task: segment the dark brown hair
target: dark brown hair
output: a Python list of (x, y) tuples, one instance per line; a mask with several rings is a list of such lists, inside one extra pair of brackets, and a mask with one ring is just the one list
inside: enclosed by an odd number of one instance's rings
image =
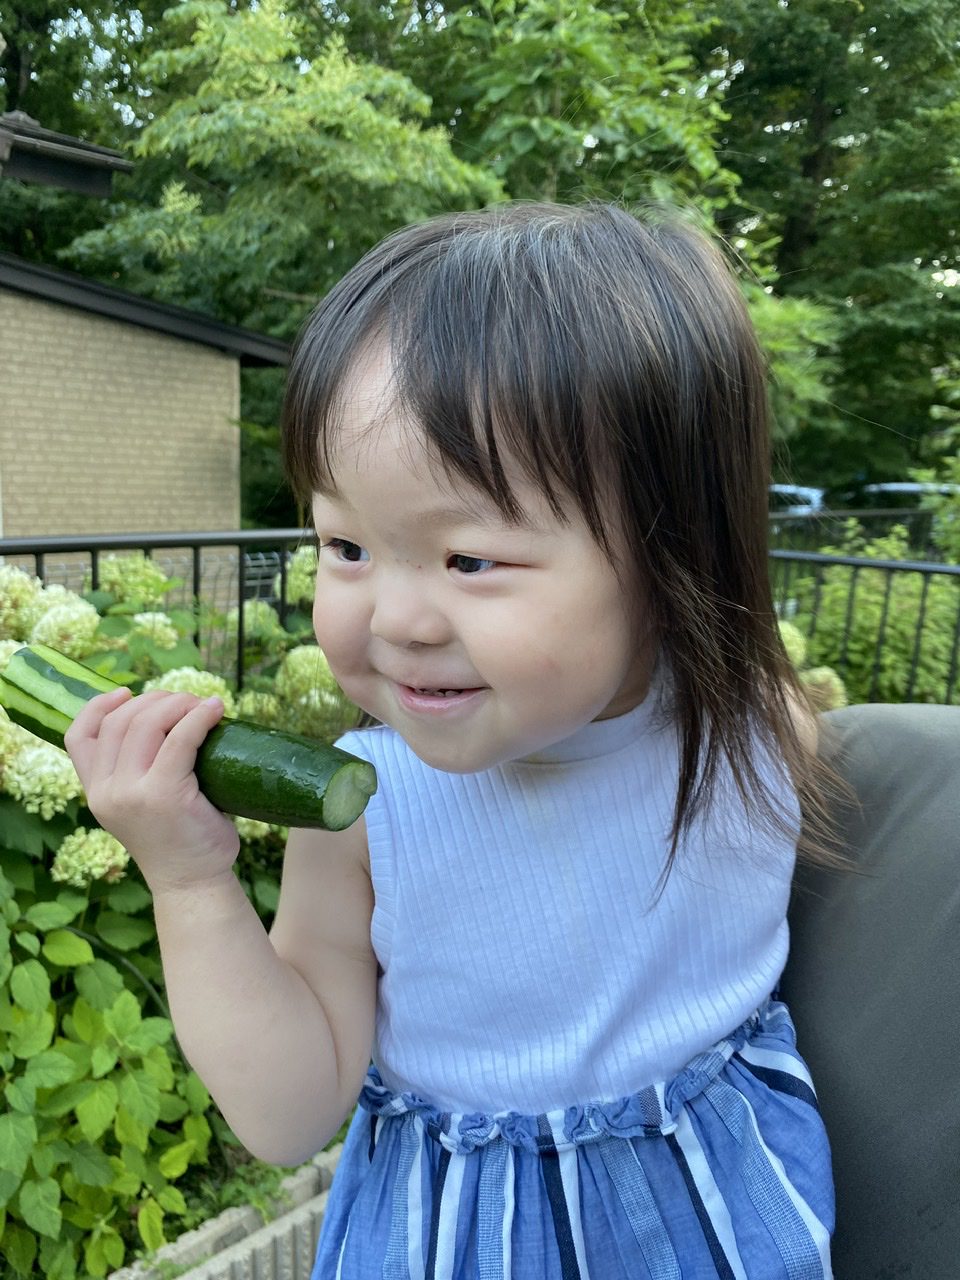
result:
[(765, 366), (738, 285), (719, 248), (678, 211), (653, 205), (633, 213), (614, 205), (515, 204), (440, 217), (397, 232), (368, 253), (335, 287), (307, 321), (293, 352), (283, 417), (283, 455), (288, 478), (302, 503), (329, 482), (340, 398), (361, 353), (380, 339), (391, 348), (398, 408), (421, 426), (426, 444), (448, 473), (480, 487), (508, 517), (518, 513), (502, 461), (513, 458), (561, 516), (571, 498), (601, 547), (627, 546), (620, 568), (626, 587), (641, 592), (671, 674), (682, 747), (671, 856), (680, 834), (713, 793), (719, 763), (726, 757), (742, 796), (772, 816), (755, 757), (756, 734), (782, 752), (809, 813), (824, 811), (818, 762), (797, 736), (795, 710), (804, 700), (780, 639), (767, 572), (769, 433)]

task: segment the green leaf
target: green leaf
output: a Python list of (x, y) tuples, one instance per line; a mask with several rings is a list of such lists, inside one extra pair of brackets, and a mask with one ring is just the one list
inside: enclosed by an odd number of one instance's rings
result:
[(189, 1112), (188, 1105), (184, 1099), (174, 1094), (164, 1091), (161, 1095), (159, 1120), (163, 1123), (171, 1124), (183, 1119)]
[(105, 1044), (96, 1044), (92, 1046), (91, 1063), (91, 1073), (94, 1078), (99, 1078), (108, 1074), (116, 1064), (118, 1059), (118, 1054), (116, 1050)]
[(60, 1243), (44, 1236), (40, 1242), (40, 1267), (45, 1280), (76, 1280), (76, 1265), (74, 1255), (74, 1246), (72, 1240), (68, 1239)]
[(195, 1115), (200, 1115), (207, 1110), (211, 1102), (210, 1094), (200, 1078), (192, 1069), (187, 1075), (182, 1084), (182, 1092), (190, 1107), (191, 1112)]
[(144, 1070), (129, 1071), (120, 1082), (119, 1095), (122, 1104), (136, 1122), (150, 1129), (155, 1125), (159, 1117), (159, 1106), (160, 1092), (158, 1086)]
[(40, 939), (34, 931), (25, 929), (18, 929), (13, 933), (12, 938), (16, 943), (26, 951), (33, 956), (39, 955), (41, 944)]
[(16, 1077), (8, 1082), (4, 1089), (4, 1095), (11, 1110), (25, 1114), (33, 1114), (36, 1106), (36, 1086), (24, 1077)]
[(121, 1044), (125, 1043), (127, 1038), (141, 1024), (141, 1013), (139, 1003), (131, 991), (124, 989), (111, 1006), (102, 1016), (107, 1029)]
[(114, 1126), (114, 1133), (118, 1141), (122, 1144), (129, 1144), (142, 1153), (146, 1153), (150, 1142), (152, 1126), (143, 1124), (135, 1119), (124, 1106), (118, 1106)]
[(172, 1180), (181, 1176), (186, 1170), (195, 1151), (195, 1147), (192, 1141), (184, 1141), (168, 1148), (160, 1155), (158, 1163), (161, 1173), (167, 1178)]
[(98, 1147), (88, 1142), (81, 1142), (71, 1147), (69, 1158), (70, 1167), (79, 1182), (89, 1186), (105, 1187), (110, 1186), (114, 1178), (113, 1168), (107, 1155)]
[(68, 1056), (52, 1049), (37, 1055), (28, 1062), (25, 1075), (38, 1087), (50, 1088), (70, 1082), (74, 1075), (74, 1064)]
[(147, 1017), (131, 1032), (126, 1036), (126, 1046), (133, 1051), (145, 1054), (152, 1048), (166, 1043), (171, 1037), (173, 1030), (172, 1022), (165, 1018), (159, 1017)]
[[(36, 890), (36, 864), (24, 853), (10, 849), (0, 849), (0, 858), (5, 876), (14, 889), (26, 894), (33, 894)], [(0, 894), (0, 903), (6, 899)]]
[(163, 1211), (156, 1199), (150, 1198), (144, 1202), (138, 1213), (137, 1219), (138, 1229), (145, 1246), (152, 1251), (161, 1247), (166, 1241), (163, 1230)]
[(44, 822), (38, 815), (28, 814), (19, 802), (15, 801), (12, 797), (0, 794), (0, 829), (3, 833), (4, 842), (12, 849), (26, 853), (34, 857), (42, 857), (44, 852)]
[(87, 1097), (94, 1086), (90, 1080), (82, 1079), (68, 1084), (55, 1090), (42, 1104), (38, 1105), (38, 1114), (51, 1117), (60, 1117), (75, 1109)]
[(132, 950), (155, 938), (155, 928), (152, 922), (126, 916), (115, 912), (101, 911), (96, 923), (96, 931), (107, 944), (121, 951)]
[(83, 1135), (93, 1143), (100, 1138), (113, 1121), (117, 1111), (118, 1093), (116, 1086), (110, 1080), (99, 1080), (94, 1083), (86, 1097), (74, 1107)]
[(187, 1214), (187, 1204), (182, 1192), (176, 1187), (171, 1185), (163, 1188), (158, 1192), (156, 1198), (165, 1212), (180, 1215)]
[(21, 1179), (21, 1175), (7, 1170), (0, 1169), (0, 1206), (6, 1206), (15, 1195), (19, 1187)]
[(64, 967), (84, 966), (94, 961), (94, 953), (88, 941), (67, 930), (56, 930), (47, 936), (42, 949), (44, 957), (53, 964)]
[(47, 1011), (19, 1015), (15, 1020), (13, 1029), (10, 1033), (9, 1047), (18, 1058), (31, 1058), (49, 1047), (54, 1035), (55, 1021), (53, 1014)]
[(69, 1027), (73, 1034), (77, 1037), (86, 1045), (94, 1045), (102, 1042), (105, 1034), (104, 1016), (93, 1009), (83, 997), (78, 997), (69, 1016)]
[(6, 1113), (0, 1116), (0, 1168), (22, 1178), (34, 1144), (37, 1138), (37, 1130), (36, 1123), (32, 1116)]
[(59, 900), (34, 903), (25, 913), (24, 918), (41, 931), (45, 931), (60, 927), (75, 918), (77, 911), (67, 904)]
[(14, 1000), (19, 1007), (29, 1013), (36, 1013), (45, 1010), (50, 1001), (50, 984), (46, 969), (36, 960), (30, 959), (15, 966), (10, 976), (10, 989)]
[(115, 886), (111, 887), (106, 896), (106, 901), (113, 910), (122, 914), (131, 915), (142, 910), (150, 905), (152, 898), (146, 887), (131, 876), (127, 876)]
[(19, 1197), (19, 1209), (25, 1223), (42, 1235), (55, 1239), (59, 1237), (61, 1227), (60, 1198), (60, 1187), (56, 1180), (49, 1178), (25, 1181), (20, 1188)]
[(9, 1221), (4, 1228), (0, 1249), (10, 1265), (17, 1274), (24, 1277), (32, 1275), (37, 1253), (37, 1244), (35, 1236), (15, 1223)]
[(93, 1008), (102, 1012), (111, 1007), (124, 988), (122, 977), (114, 965), (101, 959), (95, 959), (92, 964), (83, 967), (76, 974), (75, 981), (77, 989)]

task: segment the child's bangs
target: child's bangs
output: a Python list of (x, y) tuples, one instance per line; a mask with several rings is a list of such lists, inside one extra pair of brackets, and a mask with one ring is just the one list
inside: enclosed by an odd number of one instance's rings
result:
[(560, 520), (569, 515), (571, 499), (596, 538), (605, 542), (600, 490), (598, 443), (606, 434), (596, 429), (597, 404), (590, 402), (588, 384), (581, 366), (584, 339), (575, 332), (563, 299), (547, 303), (537, 280), (488, 271), (486, 279), (471, 278), (459, 263), (447, 262), (451, 270), (439, 270), (392, 312), (389, 323), (399, 413), (421, 428), (429, 450), (452, 483), (466, 481), (489, 497), (509, 521), (524, 518), (510, 477), (532, 484)]

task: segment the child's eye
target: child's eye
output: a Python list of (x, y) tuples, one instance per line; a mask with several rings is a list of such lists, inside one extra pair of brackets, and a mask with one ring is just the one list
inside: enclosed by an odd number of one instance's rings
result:
[(369, 553), (363, 548), (357, 544), (343, 538), (332, 538), (321, 544), (322, 549), (330, 549), (338, 560), (353, 563), (369, 560)]
[(448, 559), (448, 567), (464, 574), (478, 574), (496, 566), (496, 561), (463, 554), (453, 554)]

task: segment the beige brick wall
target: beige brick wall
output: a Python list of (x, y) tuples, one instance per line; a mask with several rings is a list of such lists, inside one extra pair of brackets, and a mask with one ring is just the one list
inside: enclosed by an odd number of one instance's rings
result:
[(0, 288), (0, 532), (6, 537), (80, 534), (237, 529), (240, 521), (239, 364), (237, 358), (204, 346)]

